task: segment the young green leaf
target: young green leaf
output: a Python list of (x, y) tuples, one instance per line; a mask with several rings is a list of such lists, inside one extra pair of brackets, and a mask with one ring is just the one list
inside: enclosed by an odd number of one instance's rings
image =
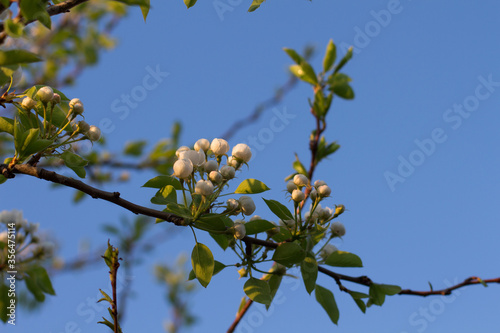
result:
[(214, 270), (214, 259), (212, 254), (209, 248), (203, 244), (197, 243), (193, 249), (191, 256), (191, 261), (194, 273), (195, 273), (196, 277), (202, 286), (206, 288), (210, 281), (212, 277)]
[(248, 12), (252, 12), (259, 8), (260, 6), (265, 0), (253, 0), (252, 4), (251, 5), (248, 10)]
[(293, 219), (293, 215), (292, 214), (288, 209), (288, 208), (279, 202), (274, 200), (269, 200), (263, 199), (271, 211), (279, 218), (283, 220)]
[(194, 222), (194, 227), (195, 227), (202, 230), (209, 231), (224, 231), (226, 230), (226, 226), (224, 222), (224, 220), (225, 216), (223, 215), (211, 213), (210, 214), (206, 214)]
[(335, 68), (334, 73), (334, 74), (340, 71), (348, 61), (352, 58), (353, 54), (353, 47), (351, 46), (348, 50), (344, 56), (340, 61)]
[(298, 54), (295, 50), (287, 48), (283, 48), (283, 49), (290, 57), (295, 63), (299, 65), (303, 60), (304, 62), (304, 58)]
[(12, 19), (8, 18), (4, 20), (4, 27), (6, 32), (10, 37), (17, 38), (21, 37), (23, 32), (24, 25), (20, 22), (15, 23)]
[(364, 314), (366, 311), (366, 305), (362, 299), (363, 298), (369, 298), (369, 295), (363, 293), (352, 291), (349, 292), (349, 293), (357, 305)]
[(272, 300), (271, 293), (269, 285), (266, 281), (260, 280), (256, 278), (249, 278), (244, 285), (244, 291), (247, 296), (255, 302), (264, 304), (269, 305)]
[(45, 26), (46, 28), (51, 29), (51, 21), (50, 16), (47, 11), (45, 5), (46, 7), (45, 1), (41, 0), (22, 0), (19, 5), (22, 13), (24, 17), (27, 21), (37, 20)]
[(324, 73), (328, 72), (332, 67), (336, 59), (336, 46), (333, 42), (333, 40), (330, 40), (327, 46), (326, 52), (323, 61), (323, 69)]
[(355, 254), (343, 251), (333, 251), (325, 260), (325, 264), (336, 267), (363, 267), (361, 259)]
[(279, 228), (279, 232), (276, 234), (272, 236), (272, 239), (277, 242), (283, 242), (291, 238), (292, 236), (290, 232), (287, 227), (280, 226)]
[(143, 149), (147, 143), (145, 140), (140, 140), (138, 141), (128, 142), (125, 146), (123, 154), (126, 155), (134, 156), (138, 156), (142, 155)]
[(14, 120), (9, 118), (4, 117), (0, 117), (0, 133), (3, 132), (9, 133), (9, 134), (13, 135), (14, 133)]
[(327, 313), (329, 317), (334, 324), (337, 324), (339, 319), (339, 312), (333, 293), (329, 290), (319, 285), (316, 285), (315, 292), (315, 296), (317, 301), (323, 308)]
[(245, 224), (246, 231), (246, 235), (251, 235), (256, 234), (270, 230), (276, 227), (276, 225), (268, 221), (264, 220), (254, 220), (246, 223)]
[(299, 159), (298, 155), (296, 153), (295, 156), (296, 160), (293, 163), (293, 168), (300, 174), (304, 174), (302, 175), (308, 176), (308, 173), (306, 169)]
[[(218, 261), (215, 260), (214, 263), (214, 268), (212, 277), (213, 276), (214, 276), (224, 269), (227, 266)], [(189, 281), (192, 280), (196, 279), (196, 275), (192, 269), (189, 274), (188, 279)]]
[(157, 188), (159, 189), (164, 187), (168, 185), (172, 185), (176, 190), (180, 190), (183, 188), (182, 187), (180, 183), (177, 179), (170, 176), (158, 176), (151, 179), (145, 183), (142, 187)]
[(242, 194), (253, 194), (260, 193), (271, 189), (268, 187), (262, 182), (258, 180), (254, 179), (247, 179), (242, 182), (239, 185), (235, 191), (235, 193)]
[(301, 273), (304, 283), (306, 290), (309, 294), (315, 289), (318, 272), (318, 265), (316, 260), (312, 254), (308, 254), (305, 258), (301, 264)]
[(154, 197), (151, 198), (151, 203), (161, 205), (166, 205), (169, 203), (177, 203), (177, 195), (176, 191), (172, 185), (168, 185), (158, 190)]
[(195, 5), (195, 3), (198, 1), (196, 0), (184, 0), (184, 2), (188, 9)]
[(272, 258), (275, 261), (287, 267), (290, 267), (295, 264), (301, 263), (304, 259), (306, 255), (305, 251), (303, 250), (301, 246), (295, 243), (283, 243), (278, 246), (275, 251)]

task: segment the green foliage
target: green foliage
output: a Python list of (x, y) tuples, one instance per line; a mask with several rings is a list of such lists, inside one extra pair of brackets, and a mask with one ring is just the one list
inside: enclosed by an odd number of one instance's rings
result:
[(272, 259), (277, 262), (287, 267), (291, 267), (295, 264), (299, 264), (305, 259), (306, 255), (305, 251), (301, 246), (296, 243), (283, 243), (278, 246), (274, 253)]
[(244, 194), (255, 194), (270, 190), (270, 188), (268, 187), (262, 182), (258, 180), (254, 179), (247, 179), (243, 181), (239, 184), (239, 185), (235, 191), (235, 193)]
[(315, 296), (317, 301), (323, 308), (327, 313), (329, 317), (334, 324), (337, 324), (339, 319), (339, 310), (336, 303), (333, 293), (329, 290), (319, 285), (316, 285)]
[(286, 206), (275, 200), (269, 200), (263, 199), (271, 211), (279, 218), (283, 220), (293, 219), (293, 215), (292, 214)]
[(266, 281), (260, 280), (252, 277), (247, 280), (244, 285), (244, 291), (247, 296), (255, 302), (264, 304), (269, 305), (272, 300), (271, 291), (269, 285)]
[(335, 251), (329, 255), (325, 260), (325, 264), (336, 267), (362, 267), (362, 262), (360, 258), (356, 255), (348, 252), (342, 251)]
[(318, 272), (318, 264), (314, 256), (308, 253), (302, 262), (300, 267), (301, 269), (301, 273), (306, 290), (310, 294), (315, 289)]
[(215, 265), (214, 258), (209, 248), (203, 244), (197, 243), (194, 247), (191, 256), (191, 261), (194, 273), (196, 277), (201, 285), (206, 288), (210, 281), (214, 273), (214, 267)]

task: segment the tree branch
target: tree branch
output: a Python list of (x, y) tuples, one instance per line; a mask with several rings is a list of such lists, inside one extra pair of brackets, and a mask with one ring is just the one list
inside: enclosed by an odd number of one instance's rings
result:
[(20, 164), (14, 165), (11, 169), (5, 164), (0, 164), (0, 173), (8, 178), (12, 178), (15, 173), (27, 175), (76, 189), (81, 191), (89, 195), (93, 198), (108, 201), (124, 208), (134, 213), (157, 218), (173, 223), (176, 225), (184, 225), (185, 223), (184, 219), (176, 215), (138, 205), (120, 198), (120, 192), (111, 192), (103, 191), (88, 185), (78, 180), (58, 174), (52, 171), (49, 171), (45, 169), (24, 164)]

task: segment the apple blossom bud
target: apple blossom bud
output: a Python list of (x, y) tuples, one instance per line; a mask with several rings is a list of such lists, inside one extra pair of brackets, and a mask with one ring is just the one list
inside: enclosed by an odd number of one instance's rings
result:
[(217, 156), (221, 156), (226, 154), (229, 150), (229, 146), (226, 140), (217, 138), (214, 138), (210, 146), (210, 148), (215, 155)]
[(194, 148), (197, 151), (201, 150), (205, 152), (210, 148), (210, 142), (207, 140), (203, 138), (201, 139), (200, 139), (195, 143)]
[(317, 188), (320, 186), (325, 185), (326, 185), (326, 182), (322, 180), (316, 180), (314, 183), (314, 187)]
[(327, 185), (322, 185), (317, 188), (318, 195), (322, 198), (327, 197), (331, 194), (331, 190), (329, 186)]
[(214, 193), (213, 192), (214, 187), (211, 181), (207, 180), (199, 180), (196, 185), (195, 188), (195, 192), (204, 196), (208, 196)]
[(295, 185), (293, 180), (289, 180), (287, 183), (286, 188), (287, 192), (291, 193), (298, 188), (297, 187), (296, 185)]
[(233, 228), (234, 232), (234, 238), (237, 239), (242, 239), (245, 237), (246, 233), (246, 229), (243, 220), (236, 220), (235, 219)]
[(179, 178), (182, 179), (186, 179), (190, 177), (193, 171), (193, 165), (191, 161), (186, 159), (180, 159), (175, 162), (173, 166), (174, 174), (174, 176)]
[(229, 211), (236, 211), (238, 210), (240, 205), (236, 199), (228, 199), (226, 203), (228, 212)]
[(298, 174), (294, 176), (293, 181), (296, 186), (300, 187), (307, 186), (308, 182), (308, 178), (304, 175), (300, 174)]
[(325, 259), (331, 254), (336, 251), (338, 251), (338, 248), (335, 246), (331, 244), (328, 244), (321, 250), (320, 255), (323, 259)]
[(337, 205), (335, 209), (335, 212), (334, 217), (336, 217), (343, 213), (345, 210), (345, 206), (343, 205)]
[(238, 159), (246, 163), (250, 161), (252, 155), (250, 147), (246, 144), (240, 143), (233, 147), (232, 154), (233, 157)]
[(37, 91), (36, 96), (44, 103), (50, 102), (52, 100), (54, 93), (52, 88), (48, 86), (44, 86)]
[(52, 102), (55, 104), (59, 104), (61, 101), (61, 96), (59, 94), (55, 93), (54, 93), (52, 98)]
[(21, 105), (24, 109), (29, 111), (29, 110), (33, 109), (36, 105), (36, 101), (29, 97), (25, 97), (22, 102)]
[(180, 151), (178, 158), (181, 159), (188, 159), (192, 162), (194, 167), (198, 167), (204, 164), (205, 162), (205, 153), (201, 150), (199, 151), (191, 150)]
[(292, 200), (296, 202), (297, 203), (305, 199), (305, 195), (301, 190), (297, 189), (292, 191)]
[(183, 146), (179, 147), (176, 151), (176, 155), (179, 159), (179, 154), (184, 151), (189, 151), (190, 149), (190, 148), (186, 146)]
[(101, 136), (101, 132), (99, 128), (96, 126), (92, 125), (86, 133), (86, 135), (91, 141), (95, 141), (99, 140)]
[(331, 208), (327, 207), (324, 207), (326, 208), (320, 210), (319, 213), (319, 217), (321, 220), (325, 220), (325, 221), (330, 219), (331, 218), (333, 214), (333, 210)]
[(218, 167), (218, 165), (216, 161), (214, 160), (209, 160), (211, 161), (206, 161), (204, 164), (204, 171), (207, 173), (209, 173), (213, 171), (217, 171)]
[(343, 224), (339, 222), (335, 222), (330, 226), (331, 230), (334, 237), (340, 237), (344, 236), (346, 232), (345, 228)]
[(229, 156), (231, 157), (228, 157), (227, 161), (227, 165), (231, 166), (235, 168), (237, 168), (239, 164), (239, 163), (236, 158), (233, 158), (233, 156)]
[[(83, 121), (79, 121), (77, 124), (77, 128), (78, 132), (84, 133), (88, 133), (89, 129), (90, 131), (90, 126), (87, 122)], [(93, 139), (92, 141), (94, 141)]]
[(255, 204), (252, 198), (248, 196), (241, 196), (238, 200), (240, 204), (241, 208), (243, 214), (248, 216), (254, 213), (254, 212), (256, 208)]
[(224, 178), (225, 179), (230, 180), (228, 179), (233, 179), (235, 176), (235, 170), (233, 167), (229, 166), (225, 165), (227, 166), (223, 166), (220, 170), (220, 172)]
[(77, 115), (81, 115), (83, 113), (84, 109), (83, 103), (77, 98), (73, 98), (69, 103), (69, 105), (73, 113)]
[(259, 215), (256, 215), (252, 216), (249, 220), (249, 221), (260, 220), (262, 219)]
[(313, 188), (310, 193), (310, 196), (312, 201), (316, 201), (318, 194), (316, 190), (316, 189)]
[(222, 182), (223, 181), (223, 177), (222, 174), (217, 171), (211, 171), (209, 175), (209, 178), (212, 182), (217, 184)]

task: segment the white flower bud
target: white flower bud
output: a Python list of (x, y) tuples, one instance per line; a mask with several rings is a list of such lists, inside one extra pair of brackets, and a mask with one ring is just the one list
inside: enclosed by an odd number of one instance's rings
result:
[(214, 187), (211, 181), (207, 180), (199, 180), (196, 185), (195, 188), (195, 192), (204, 196), (208, 196), (214, 193), (213, 192)]
[(91, 141), (95, 141), (99, 140), (101, 136), (101, 132), (99, 128), (96, 126), (92, 125), (87, 132), (86, 135)]
[(294, 230), (296, 225), (296, 221), (293, 219), (289, 219), (287, 220), (281, 220), (279, 221), (280, 225), (282, 225), (286, 227), (291, 230)]
[(311, 200), (314, 202), (315, 201), (316, 201), (318, 193), (317, 193), (316, 189), (313, 188), (310, 193)]
[(298, 203), (299, 202), (305, 199), (305, 195), (301, 190), (297, 189), (292, 191), (292, 200)]
[(52, 98), (52, 102), (55, 104), (59, 104), (61, 101), (61, 96), (59, 94), (55, 93), (54, 94)]
[(338, 248), (335, 246), (331, 244), (328, 244), (321, 250), (320, 255), (323, 259), (325, 259), (331, 254), (336, 251), (338, 251)]
[(330, 226), (331, 230), (334, 237), (340, 237), (344, 236), (346, 232), (345, 228), (343, 224), (339, 222), (335, 222)]
[(201, 150), (199, 151), (191, 150), (180, 151), (178, 158), (181, 159), (190, 159), (194, 167), (198, 167), (204, 164), (205, 162), (205, 153)]
[(249, 220), (249, 221), (260, 220), (262, 219), (259, 215), (256, 215), (252, 216)]
[(334, 216), (335, 217), (341, 214), (345, 211), (345, 206), (343, 205), (337, 205), (335, 209), (335, 213)]
[(236, 220), (235, 219), (233, 229), (234, 227), (234, 237), (237, 239), (242, 239), (245, 237), (246, 233), (246, 229), (243, 220)]
[[(77, 124), (77, 128), (79, 132), (84, 133), (88, 132), (90, 129), (90, 125), (84, 121), (79, 121)], [(92, 141), (94, 141), (93, 139)]]
[(231, 166), (235, 168), (237, 167), (239, 163), (236, 158), (233, 158), (233, 156), (229, 156), (231, 157), (228, 157), (227, 161), (227, 165)]
[(333, 213), (333, 209), (329, 208), (330, 207), (325, 207), (325, 208), (320, 210), (319, 213), (319, 218), (326, 221), (327, 220), (328, 220), (332, 217)]
[(298, 174), (294, 176), (293, 181), (296, 186), (300, 187), (307, 186), (308, 182), (308, 178), (304, 175), (300, 174)]
[(225, 165), (227, 166), (223, 166), (220, 170), (220, 172), (224, 178), (225, 179), (230, 180), (228, 179), (233, 179), (235, 176), (235, 170), (233, 167), (229, 166)]
[(176, 155), (179, 159), (179, 154), (184, 151), (189, 151), (190, 149), (190, 148), (186, 146), (183, 146), (179, 147), (176, 151)]
[(289, 180), (287, 183), (286, 188), (287, 192), (291, 193), (298, 188), (297, 187), (296, 185), (295, 185), (293, 180)]
[(182, 179), (186, 179), (190, 177), (193, 171), (193, 165), (191, 161), (186, 159), (180, 159), (175, 162), (173, 166), (174, 174), (174, 176), (179, 178)]
[(326, 182), (322, 180), (316, 180), (314, 183), (314, 187), (317, 188), (320, 186), (325, 185), (326, 185)]
[(49, 102), (52, 100), (54, 93), (52, 88), (47, 86), (44, 86), (37, 91), (36, 95), (40, 100), (41, 101), (45, 103)]
[(233, 157), (241, 160), (242, 161), (246, 163), (250, 161), (252, 155), (250, 147), (246, 144), (240, 143), (233, 147), (232, 154)]
[(225, 154), (229, 151), (229, 146), (226, 140), (217, 138), (214, 138), (210, 146), (210, 148), (215, 155), (217, 156), (221, 156)]
[(197, 151), (201, 150), (205, 152), (210, 148), (210, 142), (207, 140), (203, 138), (201, 139), (200, 139), (195, 143), (194, 148)]
[(209, 178), (212, 182), (217, 184), (222, 182), (223, 181), (223, 177), (222, 174), (217, 171), (211, 171), (209, 175)]
[(232, 211), (237, 211), (239, 208), (239, 204), (237, 200), (235, 199), (228, 199), (226, 203), (227, 206), (227, 210)]
[(327, 197), (331, 194), (331, 190), (329, 186), (327, 185), (322, 185), (317, 188), (318, 195), (322, 198)]
[(36, 101), (29, 97), (25, 97), (22, 102), (21, 105), (24, 109), (29, 111), (29, 110), (33, 109), (36, 105)]
[(70, 108), (73, 110), (72, 112), (78, 115), (82, 114), (84, 110), (84, 107), (82, 102), (77, 98), (73, 98), (69, 103)]
[(214, 160), (209, 160), (211, 161), (206, 161), (204, 164), (204, 169), (206, 173), (209, 173), (213, 171), (217, 171), (218, 167), (218, 165), (216, 161)]
[(255, 204), (252, 198), (248, 196), (241, 196), (238, 200), (240, 204), (241, 208), (243, 214), (248, 216), (254, 213), (254, 212), (256, 208)]

